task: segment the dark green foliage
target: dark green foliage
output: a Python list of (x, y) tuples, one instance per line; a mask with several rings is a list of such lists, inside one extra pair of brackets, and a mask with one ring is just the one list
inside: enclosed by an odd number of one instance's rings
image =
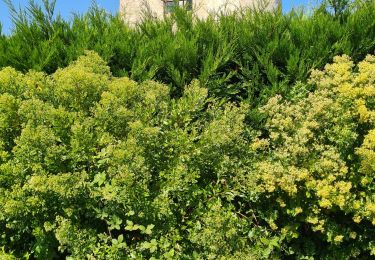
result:
[(83, 15), (75, 15), (72, 20), (66, 21), (53, 14), (53, 5), (44, 0), (45, 6), (44, 10), (32, 3), (26, 12), (13, 12), (15, 29), (9, 36), (0, 38), (0, 67), (11, 66), (21, 71), (25, 72), (31, 69), (53, 73), (57, 68), (66, 66), (86, 50), (95, 50), (107, 61), (113, 74), (117, 76), (128, 76), (138, 81), (153, 79), (171, 85), (173, 96), (180, 96), (184, 86), (196, 78), (201, 80), (209, 89), (211, 95), (232, 99), (249, 99), (253, 104), (273, 93), (288, 93), (288, 85), (307, 79), (312, 68), (320, 68), (338, 54), (348, 54), (356, 61), (363, 59), (366, 54), (375, 52), (375, 3), (371, 1), (359, 1), (345, 9), (345, 15), (338, 19), (324, 8), (319, 8), (311, 12), (295, 11), (285, 14), (279, 10), (274, 13), (254, 12), (247, 11), (240, 15), (221, 16), (203, 21), (195, 21), (191, 13), (177, 9), (172, 16), (164, 21), (156, 21), (148, 18), (136, 28), (129, 28), (116, 16), (112, 16), (94, 6), (89, 12)]

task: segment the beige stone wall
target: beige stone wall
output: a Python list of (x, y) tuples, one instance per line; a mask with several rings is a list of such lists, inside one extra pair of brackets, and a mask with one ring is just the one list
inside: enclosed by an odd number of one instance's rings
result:
[(130, 24), (134, 24), (140, 21), (143, 12), (151, 11), (152, 15), (158, 18), (162, 18), (164, 13), (163, 1), (159, 0), (125, 0), (121, 0), (120, 3), (120, 11), (121, 15), (125, 18), (123, 19)]
[(193, 0), (194, 10), (198, 18), (205, 19), (209, 14), (226, 13), (234, 12), (238, 11), (242, 8), (263, 8), (261, 9), (271, 10), (276, 8), (278, 4), (278, 0), (197, 0), (194, 2)]
[[(195, 14), (198, 18), (203, 19), (207, 18), (209, 14), (213, 14), (223, 12), (235, 12), (242, 8), (260, 8), (268, 10), (271, 10), (276, 8), (280, 0), (193, 0), (193, 10)], [(142, 12), (147, 11), (151, 13), (154, 17), (159, 18), (163, 18), (164, 14), (164, 6), (162, 0), (120, 0), (120, 12), (124, 18), (125, 21), (130, 24), (135, 24), (140, 21), (142, 16)]]

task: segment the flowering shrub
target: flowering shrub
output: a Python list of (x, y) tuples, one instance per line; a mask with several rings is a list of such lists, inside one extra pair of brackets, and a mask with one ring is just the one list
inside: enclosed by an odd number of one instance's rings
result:
[[(358, 257), (365, 252), (375, 253), (374, 235), (375, 227), (375, 199), (374, 195), (375, 157), (375, 56), (368, 56), (354, 70), (354, 63), (346, 56), (334, 58), (334, 63), (327, 65), (323, 71), (313, 71), (309, 83), (317, 89), (304, 97), (289, 101), (279, 96), (271, 98), (261, 110), (268, 118), (265, 127), (267, 131), (252, 144), (253, 148), (258, 154), (253, 171), (257, 176), (256, 188), (262, 195), (258, 202), (262, 202), (271, 200), (275, 202), (269, 211), (267, 218), (270, 228), (281, 234), (286, 241), (290, 241), (292, 246), (291, 251), (305, 256), (315, 254), (330, 258), (339, 258)], [(301, 96), (304, 88), (297, 86)], [(250, 182), (249, 190), (254, 188), (254, 184)]]
[(23, 74), (8, 67), (0, 71), (0, 258), (11, 259), (19, 257), (45, 259), (69, 257), (73, 259), (116, 259), (139, 258), (166, 259), (258, 259), (278, 258), (290, 255), (299, 258), (333, 258), (368, 257), (375, 254), (374, 234), (375, 202), (373, 181), (375, 170), (375, 57), (369, 56), (356, 67), (347, 56), (338, 57), (322, 71), (314, 71), (308, 84), (297, 84), (288, 99), (278, 96), (272, 98), (258, 111), (266, 120), (257, 131), (246, 124), (249, 105), (227, 103), (208, 97), (207, 90), (196, 81), (185, 88), (182, 97), (172, 100), (168, 86), (152, 81), (137, 83), (126, 78), (114, 78), (103, 60), (94, 52), (87, 52), (75, 62), (51, 75), (33, 71)]
[(219, 256), (250, 255), (251, 244), (246, 241), (251, 222), (236, 214), (231, 203), (224, 201), (218, 175), (227, 174), (227, 169), (239, 170), (241, 166), (227, 165), (240, 160), (240, 150), (247, 145), (243, 136), (244, 126), (243, 122), (246, 106), (220, 105), (207, 97), (207, 90), (195, 82), (186, 88), (182, 97), (177, 100), (171, 100), (168, 86), (154, 82), (136, 83), (126, 78), (115, 78), (110, 75), (109, 69), (96, 53), (88, 52), (67, 68), (59, 70), (51, 76), (32, 71), (24, 75), (10, 68), (0, 70), (0, 246), (4, 246), (0, 255), (30, 256), (42, 259), (71, 256), (75, 259), (109, 259), (151, 257), (174, 259), (193, 255), (202, 258), (215, 258)]

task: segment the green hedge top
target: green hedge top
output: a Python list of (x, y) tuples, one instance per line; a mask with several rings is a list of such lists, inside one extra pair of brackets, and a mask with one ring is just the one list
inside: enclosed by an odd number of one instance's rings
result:
[(53, 5), (46, 5), (46, 11), (32, 3), (26, 13), (13, 11), (15, 30), (8, 36), (0, 37), (0, 67), (10, 66), (25, 73), (30, 69), (51, 74), (59, 68), (66, 67), (86, 50), (95, 50), (109, 65), (113, 74), (117, 76), (128, 76), (136, 81), (155, 80), (171, 85), (171, 93), (174, 97), (182, 95), (185, 85), (198, 78), (208, 88), (211, 95), (233, 100), (237, 100), (249, 98), (252, 104), (264, 103), (273, 93), (289, 93), (289, 86), (299, 81), (305, 81), (313, 68), (322, 69), (325, 64), (331, 62), (335, 55), (347, 54), (356, 62), (362, 60), (367, 54), (375, 52), (375, 1), (357, 1), (338, 15), (334, 15), (327, 11), (324, 5), (315, 10), (295, 11), (284, 14), (279, 10), (274, 13), (247, 11), (242, 14), (225, 16), (213, 17), (205, 21), (196, 21), (191, 13), (177, 9), (172, 16), (163, 21), (158, 21), (148, 18), (136, 28), (129, 28), (119, 17), (108, 15), (104, 11), (94, 7), (86, 14), (67, 20), (53, 14)]

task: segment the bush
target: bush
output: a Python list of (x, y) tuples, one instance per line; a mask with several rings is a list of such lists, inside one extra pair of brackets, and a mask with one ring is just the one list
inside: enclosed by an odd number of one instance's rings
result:
[[(230, 104), (219, 106), (217, 100), (207, 98), (207, 90), (194, 82), (186, 88), (182, 97), (176, 101), (170, 98), (168, 86), (153, 82), (136, 83), (126, 78), (114, 78), (97, 54), (88, 52), (74, 63), (50, 76), (32, 71), (25, 75), (7, 67), (0, 72), (0, 117), (0, 224), (1, 230), (0, 245), (5, 246), (5, 252), (13, 252), (16, 257), (28, 256), (44, 259), (69, 256), (75, 258), (116, 259), (128, 257), (160, 257), (169, 258), (229, 256), (233, 254), (250, 255), (251, 244), (247, 243), (247, 230), (252, 225), (248, 219), (240, 217), (231, 203), (225, 200), (222, 192), (230, 192), (228, 184), (222, 182), (229, 163), (239, 161), (243, 154), (239, 151), (245, 146), (243, 120), (246, 106), (238, 107)], [(232, 170), (241, 168), (231, 165)]]
[(352, 61), (346, 56), (334, 58), (334, 63), (326, 66), (324, 71), (314, 71), (309, 82), (316, 88), (315, 92), (304, 94), (302, 86), (296, 86), (300, 97), (296, 96), (295, 100), (289, 101), (279, 96), (271, 98), (261, 110), (267, 117), (265, 128), (268, 129), (252, 145), (258, 154), (251, 172), (245, 179), (253, 180), (253, 173), (257, 176), (256, 183), (248, 182), (249, 196), (255, 190), (262, 194), (257, 203), (274, 200), (275, 204), (266, 204), (266, 209), (258, 211), (264, 213), (271, 229), (280, 234), (286, 243), (292, 247), (286, 249), (300, 257), (311, 256), (330, 259), (335, 258), (344, 259), (364, 257), (369, 254), (375, 255), (374, 233), (375, 217), (374, 193), (375, 153), (374, 129), (375, 125), (375, 56), (367, 56), (364, 61), (360, 62), (356, 71)]
[(375, 107), (375, 56), (368, 56), (356, 68), (347, 56), (338, 57), (322, 71), (314, 71), (309, 83), (294, 86), (289, 97), (274, 96), (258, 112), (266, 122), (256, 130), (246, 124), (249, 105), (226, 103), (208, 96), (208, 90), (195, 81), (185, 88), (181, 99), (171, 99), (169, 86), (150, 81), (137, 83), (125, 77), (113, 77), (104, 62), (94, 52), (85, 52), (77, 61), (49, 76), (43, 73), (31, 71), (24, 75), (8, 67), (0, 71), (0, 244), (0, 256), (11, 259), (12, 255), (45, 259), (68, 257), (96, 259), (149, 258), (182, 259), (190, 258), (203, 259), (264, 259), (292, 256), (299, 258), (365, 258), (375, 254), (373, 238), (375, 218), (374, 199), (375, 141), (374, 137)]

